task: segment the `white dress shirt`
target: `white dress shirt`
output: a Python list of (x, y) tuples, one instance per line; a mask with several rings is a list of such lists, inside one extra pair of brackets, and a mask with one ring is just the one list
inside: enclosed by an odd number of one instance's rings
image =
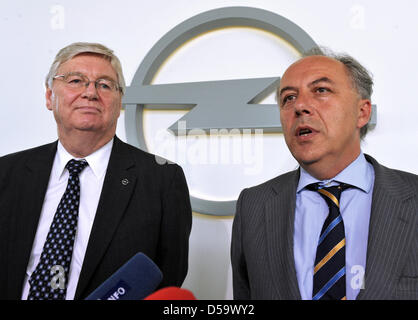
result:
[[(66, 299), (70, 300), (74, 299), (75, 294), (91, 230), (97, 209), (108, 164), (113, 144), (113, 139), (98, 150), (84, 158), (89, 164), (79, 175), (80, 183), (80, 200), (77, 230), (75, 238), (71, 263), (69, 271), (66, 295)], [(47, 189), (44, 200), (36, 234), (34, 240), (30, 257), (26, 272), (22, 295), (22, 299), (27, 299), (30, 286), (28, 281), (30, 276), (35, 269), (39, 261), (45, 241), (58, 205), (65, 191), (68, 182), (69, 172), (65, 167), (68, 161), (75, 158), (67, 152), (59, 141)]]

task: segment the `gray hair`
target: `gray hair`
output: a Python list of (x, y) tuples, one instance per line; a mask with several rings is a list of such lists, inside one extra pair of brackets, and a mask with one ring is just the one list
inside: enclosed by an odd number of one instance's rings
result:
[[(370, 100), (373, 92), (373, 81), (371, 73), (355, 59), (351, 56), (345, 53), (341, 53), (341, 54), (333, 52), (329, 49), (324, 47), (316, 47), (308, 51), (303, 54), (302, 57), (315, 56), (323, 56), (331, 58), (336, 60), (344, 64), (349, 75), (352, 81), (354, 87), (359, 95), (361, 99), (366, 99)], [(368, 123), (360, 129), (360, 138), (363, 139), (366, 135), (369, 129), (369, 125)]]
[(90, 53), (102, 55), (104, 58), (110, 62), (117, 75), (118, 79), (117, 80), (120, 89), (123, 95), (126, 87), (121, 65), (120, 61), (113, 51), (101, 44), (97, 43), (78, 42), (69, 45), (61, 49), (56, 56), (54, 61), (51, 66), (49, 71), (46, 77), (45, 84), (47, 88), (51, 88), (52, 86), (53, 77), (56, 75), (58, 69), (62, 64), (78, 55), (86, 53)]

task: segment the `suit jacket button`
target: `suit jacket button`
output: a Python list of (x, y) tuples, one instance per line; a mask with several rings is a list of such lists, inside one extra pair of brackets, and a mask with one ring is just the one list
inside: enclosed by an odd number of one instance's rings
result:
[(129, 182), (129, 180), (125, 178), (126, 179), (124, 179), (121, 181), (124, 186), (126, 186)]

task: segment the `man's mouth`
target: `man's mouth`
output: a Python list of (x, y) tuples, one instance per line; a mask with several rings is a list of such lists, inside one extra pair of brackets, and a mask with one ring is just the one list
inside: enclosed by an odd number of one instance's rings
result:
[(318, 132), (310, 126), (301, 126), (297, 128), (295, 134), (296, 132), (296, 136), (308, 136), (310, 134)]
[(300, 136), (307, 136), (312, 133), (312, 130), (308, 128), (304, 128), (300, 129), (297, 135)]
[(297, 128), (295, 132), (295, 135), (300, 142), (305, 142), (309, 141), (313, 138), (315, 137), (318, 132), (318, 131), (313, 128), (309, 126), (301, 126)]
[(79, 107), (75, 108), (83, 112), (92, 113), (98, 113), (100, 112), (99, 108), (91, 106), (81, 106)]

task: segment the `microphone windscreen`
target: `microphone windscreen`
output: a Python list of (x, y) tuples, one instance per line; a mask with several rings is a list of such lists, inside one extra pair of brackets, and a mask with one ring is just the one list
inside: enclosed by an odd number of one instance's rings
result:
[(147, 296), (155, 290), (162, 280), (162, 273), (156, 264), (143, 253), (138, 253), (121, 267), (109, 278), (86, 298), (86, 300), (140, 300)]
[(161, 289), (153, 293), (144, 299), (145, 300), (196, 300), (196, 299), (192, 292), (186, 289), (175, 287), (168, 287)]

